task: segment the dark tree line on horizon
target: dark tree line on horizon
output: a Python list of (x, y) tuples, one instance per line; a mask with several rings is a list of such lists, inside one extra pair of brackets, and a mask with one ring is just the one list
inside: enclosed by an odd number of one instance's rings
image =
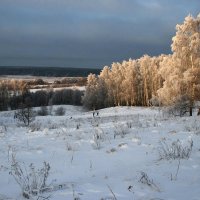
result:
[(56, 77), (61, 77), (65, 76), (70, 77), (86, 77), (91, 73), (98, 74), (100, 71), (100, 69), (90, 68), (76, 68), (58, 67), (39, 67), (37, 66), (33, 67), (29, 66), (25, 67), (15, 66), (0, 66), (0, 74), (1, 76), (12, 75), (19, 75), (23, 76), (28, 75), (33, 76), (37, 76)]

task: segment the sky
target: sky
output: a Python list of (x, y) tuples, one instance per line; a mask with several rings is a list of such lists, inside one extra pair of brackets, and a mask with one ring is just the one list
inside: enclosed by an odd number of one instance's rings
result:
[(102, 68), (106, 65), (110, 66), (112, 62), (121, 62), (130, 58), (138, 58), (145, 54), (155, 56), (163, 53), (167, 54), (171, 53), (171, 39), (175, 34), (175, 27), (177, 23), (183, 23), (185, 17), (190, 14), (196, 17), (200, 11), (200, 0), (0, 0), (0, 66), (41, 66)]

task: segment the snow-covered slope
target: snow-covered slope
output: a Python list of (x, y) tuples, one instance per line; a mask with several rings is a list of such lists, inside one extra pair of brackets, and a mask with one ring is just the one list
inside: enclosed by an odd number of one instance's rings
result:
[[(52, 200), (72, 200), (76, 199), (87, 200), (106, 200), (110, 199), (127, 200), (131, 199), (138, 200), (200, 200), (200, 130), (199, 117), (170, 118), (155, 108), (121, 107), (110, 108), (99, 110), (99, 114), (95, 113), (93, 118), (93, 112), (86, 112), (80, 107), (68, 106), (64, 106), (66, 110), (65, 116), (52, 116), (36, 117), (35, 121), (28, 127), (24, 127), (14, 120), (12, 111), (0, 113), (0, 199), (23, 199), (21, 188), (17, 183), (13, 177), (11, 167), (13, 160), (12, 155), (24, 171), (29, 176), (30, 164), (33, 163), (36, 169), (42, 168), (44, 160), (51, 165), (47, 182), (50, 189), (32, 199), (41, 199), (45, 197)], [(191, 141), (193, 141), (192, 151), (188, 159), (160, 159), (159, 153), (163, 150), (162, 145), (168, 145), (169, 148), (173, 142), (177, 142), (179, 140), (179, 144), (186, 149), (190, 147)]]

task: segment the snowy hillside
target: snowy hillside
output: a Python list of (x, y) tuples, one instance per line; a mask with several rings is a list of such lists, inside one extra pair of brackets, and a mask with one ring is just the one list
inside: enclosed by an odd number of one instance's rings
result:
[[(95, 113), (83, 111), (82, 107), (67, 106), (63, 106), (66, 110), (65, 116), (37, 116), (35, 120), (29, 127), (25, 127), (20, 124), (13, 118), (14, 112), (0, 112), (0, 200), (7, 199), (19, 200), (25, 199), (22, 195), (22, 186), (19, 186), (16, 180), (23, 182), (30, 181), (27, 184), (31, 185), (31, 181), (38, 169), (42, 169), (44, 161), (50, 165), (45, 186), (40, 194), (29, 198), (34, 199), (65, 200), (116, 200), (200, 200), (200, 118), (196, 116), (192, 117), (172, 118), (155, 108), (123, 107), (119, 107), (103, 109)], [(16, 169), (21, 169), (22, 178), (20, 179)]]

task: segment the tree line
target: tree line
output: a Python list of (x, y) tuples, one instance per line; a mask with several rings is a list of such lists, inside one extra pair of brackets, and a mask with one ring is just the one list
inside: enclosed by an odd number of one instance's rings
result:
[(42, 66), (44, 67), (32, 66), (23, 66), (25, 67), (17, 66), (0, 66), (0, 75), (19, 75), (23, 76), (27, 75), (36, 76), (57, 77), (64, 77), (62, 76), (69, 77), (87, 77), (89, 73), (93, 73), (98, 74), (100, 71), (100, 69), (90, 68), (78, 68), (60, 67), (48, 67)]
[(87, 78), (87, 85), (85, 94), (83, 98), (83, 102), (84, 106), (90, 109), (96, 109), (114, 106), (121, 106), (125, 105), (130, 106), (148, 106), (155, 105), (166, 106), (177, 104), (175, 103), (184, 101), (188, 103), (188, 111), (192, 116), (192, 109), (195, 101), (200, 100), (200, 14), (195, 18), (190, 15), (187, 16), (182, 24), (176, 26), (176, 35), (172, 38), (172, 42), (171, 46), (172, 54), (168, 55), (160, 55), (156, 57), (152, 57), (145, 55), (138, 59), (130, 59), (121, 63), (113, 63), (111, 67), (105, 66), (98, 76), (94, 74), (90, 74)]
[(30, 92), (28, 83), (22, 80), (3, 80), (5, 81), (0, 81), (0, 111), (7, 110), (11, 109), (11, 110), (20, 108), (23, 105), (29, 104), (29, 106), (35, 107), (53, 105), (69, 104), (70, 105), (82, 105), (81, 98), (83, 95), (83, 91), (71, 89), (66, 89), (56, 90), (54, 91), (53, 89), (39, 90), (35, 92)]

